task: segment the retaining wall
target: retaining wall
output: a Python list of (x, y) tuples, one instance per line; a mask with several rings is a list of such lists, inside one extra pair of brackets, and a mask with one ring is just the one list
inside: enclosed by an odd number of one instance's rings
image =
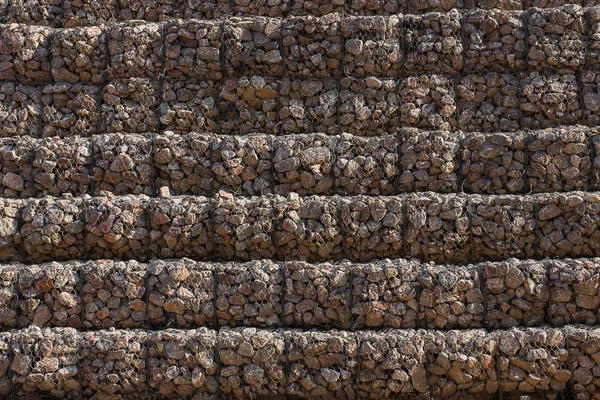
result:
[(185, 328), (234, 326), (259, 327), (287, 327), (333, 329), (454, 329), (536, 327), (546, 323), (556, 327), (571, 324), (598, 325), (600, 301), (600, 259), (528, 260), (510, 260), (458, 266), (423, 264), (415, 260), (386, 259), (368, 263), (353, 263), (347, 260), (315, 264), (297, 261), (279, 262), (266, 260), (236, 263), (198, 262), (183, 258), (175, 260), (156, 260), (146, 263), (105, 260), (39, 264), (34, 266), (11, 263), (0, 265), (0, 280), (2, 328), (49, 327), (71, 327), (80, 329), (131, 328)]

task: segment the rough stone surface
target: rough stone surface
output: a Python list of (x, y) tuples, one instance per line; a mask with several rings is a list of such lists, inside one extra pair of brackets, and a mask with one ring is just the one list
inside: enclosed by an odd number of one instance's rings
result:
[(586, 129), (570, 127), (534, 132), (528, 139), (529, 165), (527, 169), (528, 186), (528, 192), (550, 192), (582, 190), (589, 190), (591, 171), (591, 161), (589, 139)]
[(399, 106), (398, 89), (398, 81), (394, 79), (381, 79), (374, 77), (359, 79), (346, 77), (341, 79), (340, 86), (339, 123), (341, 131), (360, 136), (380, 136), (396, 132), (399, 124), (398, 115)]
[[(342, 15), (338, 13), (332, 13), (319, 18), (314, 16), (296, 17), (291, 17), (283, 21), (281, 30), (283, 47), (284, 65), (288, 75), (304, 77), (322, 78), (332, 76), (340, 76), (342, 72), (343, 46), (343, 36), (341, 30)], [(294, 2), (300, 2), (305, 0), (293, 0), (292, 7), (292, 13), (294, 14)], [(324, 3), (331, 5), (331, 1), (325, 0)], [(314, 3), (310, 0), (306, 2)]]
[(520, 329), (512, 329), (499, 335), (498, 344), (497, 368), (499, 375), (499, 381), (502, 392), (513, 396), (517, 394), (528, 394), (548, 397), (553, 394), (555, 395), (565, 389), (571, 377), (568, 362), (568, 352), (566, 346), (564, 333), (560, 329), (546, 328), (540, 329), (522, 328)]
[(215, 331), (203, 328), (188, 330), (180, 330), (170, 329), (165, 331), (153, 332), (148, 335), (148, 367), (150, 372), (148, 378), (148, 384), (155, 393), (165, 399), (186, 398), (198, 397), (203, 399), (212, 400), (218, 399), (217, 364), (215, 357), (216, 349), (217, 335)]
[(107, 31), (108, 53), (108, 57), (110, 65), (108, 69), (108, 77), (112, 80), (134, 77), (157, 78), (163, 74), (162, 43), (161, 31), (163, 28), (163, 24), (153, 23), (147, 23), (140, 21), (134, 21), (113, 26)]
[(82, 334), (83, 344), (81, 368), (83, 372), (82, 377), (83, 395), (87, 397), (93, 395), (109, 397), (148, 397), (147, 354), (148, 349), (147, 342), (149, 336), (147, 332), (135, 330), (108, 331), (88, 332)]
[(2, 22), (7, 24), (18, 23), (30, 25), (47, 26), (53, 28), (59, 28), (63, 26), (62, 12), (61, 8), (62, 2), (59, 0), (12, 0), (5, 2), (2, 6), (3, 17)]
[(218, 82), (202, 80), (169, 80), (163, 81), (160, 109), (160, 121), (163, 128), (161, 134), (171, 131), (177, 134), (184, 134), (208, 132), (215, 133), (219, 128), (219, 111), (217, 107), (219, 100)]
[(152, 139), (150, 135), (143, 135), (115, 133), (97, 136), (93, 137), (94, 145), (94, 151), (92, 172), (95, 195), (101, 195), (104, 190), (116, 195), (135, 194), (153, 195)]
[(243, 196), (258, 196), (273, 193), (273, 178), (272, 174), (273, 154), (273, 138), (268, 135), (251, 135), (244, 136), (234, 136), (222, 137), (214, 146), (212, 152), (212, 171), (214, 175), (213, 190), (216, 192), (221, 190)]
[(467, 213), (466, 197), (460, 196), (446, 196), (429, 193), (425, 196), (413, 195), (406, 197), (406, 214), (407, 218), (405, 239), (407, 248), (405, 256), (418, 258), (426, 261), (460, 263), (468, 261), (471, 243), (469, 239), (469, 219)]
[(406, 0), (393, 0), (389, 1), (381, 0), (350, 0), (349, 8), (351, 14), (356, 15), (395, 15), (401, 13), (405, 8)]
[(457, 330), (446, 332), (427, 331), (427, 345), (426, 354), (429, 376), (428, 381), (432, 396), (436, 398), (494, 399), (499, 391), (499, 386), (496, 359), (498, 343), (497, 337), (492, 334), (488, 334), (485, 330), (475, 329), (467, 331), (461, 331)]
[(221, 396), (225, 396), (238, 399), (243, 399), (249, 396), (270, 397), (285, 394), (287, 383), (285, 347), (283, 332), (274, 330), (259, 330), (255, 328), (237, 328), (229, 329), (225, 328), (220, 331), (217, 340), (217, 348), (218, 356), (222, 366), (218, 376)]
[(258, 17), (233, 17), (225, 21), (223, 34), (224, 50), (224, 64), (227, 75), (232, 76), (263, 74), (276, 76), (283, 74), (283, 57), (281, 45), (281, 28), (282, 20), (278, 18)]
[(176, 9), (179, 10), (185, 2), (183, 1), (173, 2), (166, 0), (119, 0), (119, 12), (118, 10), (119, 21), (143, 20), (153, 22), (164, 21), (172, 19)]
[(391, 197), (376, 197), (358, 196), (356, 197), (342, 197), (341, 202), (341, 219), (344, 232), (346, 257), (358, 261), (366, 261), (381, 258), (397, 258), (402, 256), (404, 252), (403, 245), (402, 229), (404, 220), (403, 203), (401, 198)]
[(12, 374), (12, 383), (15, 395), (19, 397), (76, 399), (82, 396), (82, 387), (78, 380), (80, 369), (79, 358), (82, 353), (82, 346), (81, 335), (75, 328), (67, 328), (41, 329), (37, 326), (15, 332), (11, 338), (10, 349), (14, 356), (10, 366)]
[(280, 81), (279, 92), (279, 122), (281, 126), (281, 133), (286, 134), (325, 133), (330, 134), (336, 134), (339, 130), (337, 119), (339, 98), (339, 91), (338, 82), (332, 78), (326, 78), (318, 80), (304, 80), (284, 78)]
[(158, 81), (151, 81), (145, 78), (131, 78), (126, 80), (114, 81), (103, 87), (102, 92), (102, 101), (101, 110), (102, 114), (101, 133), (108, 133), (119, 132), (136, 133), (154, 132), (157, 128), (159, 123), (157, 112), (159, 105), (159, 85)]
[(85, 220), (87, 233), (85, 240), (91, 259), (134, 259), (142, 261), (146, 260), (149, 251), (150, 237), (147, 222), (147, 208), (150, 199), (146, 196), (125, 196), (116, 198), (108, 197), (96, 197), (89, 200), (85, 206)]
[(537, 258), (587, 257), (600, 255), (600, 232), (597, 228), (600, 217), (600, 196), (594, 193), (573, 192), (554, 196), (546, 195), (540, 195), (535, 199), (539, 204), (538, 209), (537, 228), (539, 232), (539, 246), (536, 246)]
[(152, 199), (149, 204), (150, 234), (150, 251), (153, 256), (160, 258), (179, 258), (186, 257), (203, 260), (208, 259), (212, 253), (213, 247), (213, 230), (211, 212), (211, 202), (209, 198), (198, 196), (191, 197), (185, 196), (166, 199)]
[(411, 74), (420, 73), (456, 75), (462, 71), (464, 65), (463, 54), (463, 46), (460, 35), (461, 25), (461, 16), (457, 8), (449, 12), (431, 12), (421, 15), (405, 15), (402, 20), (402, 35), (404, 43), (406, 60), (404, 66), (405, 71)]
[[(341, 23), (341, 30), (345, 41), (344, 48), (344, 75), (365, 77), (369, 76), (384, 77), (399, 77), (404, 60), (404, 56), (400, 38), (400, 16), (395, 15), (387, 17), (382, 16), (364, 17), (345, 17)], [(396, 1), (391, 1), (387, 4), (391, 7), (397, 6)], [(360, 0), (352, 2), (365, 4), (368, 2)]]
[(220, 61), (222, 48), (222, 31), (221, 24), (217, 21), (181, 20), (177, 20), (167, 26), (165, 30), (164, 59), (165, 74), (168, 78), (183, 79), (189, 78), (219, 80), (224, 76)]
[(456, 112), (456, 105), (454, 81), (449, 78), (439, 75), (424, 75), (420, 76), (412, 76), (402, 80), (400, 84), (399, 96), (400, 94), (400, 127), (411, 127), (427, 129), (440, 129), (450, 131), (454, 131), (458, 126), (458, 122)]
[(282, 17), (288, 14), (290, 7), (290, 2), (285, 0), (261, 0), (257, 1), (245, 0), (234, 0), (233, 5), (233, 14), (243, 16), (251, 15), (273, 17)]
[(79, 83), (70, 83), (66, 82), (43, 86), (41, 99), (42, 111), (42, 122), (43, 126), (42, 137), (59, 136), (63, 137), (70, 136), (90, 136), (99, 133), (100, 117), (100, 90), (99, 86)]
[(493, 10), (477, 9), (468, 12), (464, 18), (463, 24), (464, 50), (465, 61), (464, 70), (470, 72), (520, 70), (525, 67), (526, 55), (524, 12), (518, 11), (510, 12), (503, 10)]
[[(418, 277), (421, 267), (417, 260), (391, 260), (387, 259), (365, 264), (358, 264), (352, 267), (353, 280), (352, 285), (352, 311), (354, 318), (354, 329), (392, 328), (405, 329), (418, 327), (419, 299), (420, 284)], [(417, 390), (422, 391), (423, 386)], [(408, 381), (402, 381), (401, 385)]]
[(285, 393), (289, 396), (296, 396), (300, 398), (356, 398), (356, 393), (355, 381), (357, 372), (359, 339), (357, 333), (346, 331), (331, 331), (327, 332), (309, 331), (287, 331), (289, 367), (289, 384)]
[(401, 142), (399, 154), (399, 164), (402, 172), (398, 180), (397, 189), (398, 193), (430, 190), (441, 193), (452, 193), (458, 191), (459, 179), (459, 166), (458, 159), (462, 134), (443, 131), (422, 131), (415, 129), (407, 129), (403, 128), (400, 133)]
[(154, 152), (153, 157), (157, 188), (167, 187), (173, 195), (195, 195), (210, 196), (213, 190), (214, 182), (214, 176), (212, 170), (212, 146), (219, 140), (213, 135), (196, 134), (178, 135), (168, 131), (154, 138), (153, 144)]
[(84, 207), (89, 198), (85, 196), (74, 199), (52, 197), (48, 196), (41, 199), (29, 199), (24, 202), (22, 212), (22, 219), (20, 229), (20, 233), (23, 239), (24, 249), (29, 262), (34, 263), (88, 258), (85, 246), (84, 215)]
[(583, 12), (580, 6), (575, 4), (569, 4), (560, 7), (545, 9), (533, 9), (527, 12), (525, 16), (528, 32), (528, 66), (533, 69), (550, 68), (578, 68), (582, 66), (585, 60), (585, 49), (586, 35), (584, 31), (584, 19)]
[(579, 97), (580, 88), (575, 75), (570, 70), (557, 70), (552, 72), (539, 72), (521, 73), (521, 101), (520, 106), (522, 115), (521, 128), (526, 129), (533, 129), (550, 128), (560, 124), (569, 125), (577, 123), (582, 118), (582, 112)]
[(17, 306), (19, 310), (19, 327), (26, 327), (32, 325), (40, 327), (68, 327), (81, 329), (83, 325), (82, 318), (83, 302), (80, 296), (82, 284), (79, 272), (83, 263), (79, 262), (62, 263), (52, 262), (35, 266), (21, 266), (18, 271), (18, 299)]
[(458, 122), (461, 130), (471, 132), (511, 132), (519, 130), (521, 113), (519, 107), (520, 101), (519, 80), (516, 74), (510, 74), (489, 73), (484, 75), (471, 75), (459, 79), (457, 87), (458, 106)]
[(592, 398), (596, 396), (600, 383), (595, 373), (598, 369), (597, 364), (598, 354), (600, 350), (600, 333), (598, 329), (594, 327), (573, 326), (569, 327), (565, 330), (569, 348), (569, 364), (570, 368), (573, 373), (573, 391), (576, 398)]
[(174, 12), (176, 18), (187, 19), (220, 19), (225, 18), (232, 13), (231, 2), (228, 0), (183, 0), (178, 8)]
[(513, 257), (521, 259), (534, 258), (538, 241), (536, 232), (537, 204), (530, 198), (506, 195), (507, 196), (474, 196), (470, 198), (469, 210), (471, 227), (471, 243), (474, 250), (471, 258), (475, 261), (502, 260)]
[(398, 398), (425, 399), (429, 398), (429, 392), (427, 382), (426, 361), (424, 343), (424, 331), (407, 330), (403, 329), (380, 332), (365, 332), (361, 337), (361, 342), (358, 349), (357, 393), (357, 398), (374, 400), (382, 398)]
[(342, 241), (342, 230), (339, 219), (339, 197), (323, 197), (317, 196), (299, 197), (295, 192), (286, 197), (276, 196), (273, 201), (275, 224), (274, 238), (280, 260), (308, 261), (312, 262), (319, 261), (329, 261), (343, 258), (344, 252)]
[(235, 197), (231, 194), (220, 190), (213, 198), (213, 207), (215, 255), (216, 259), (232, 260), (249, 260), (272, 259), (276, 257), (277, 251), (273, 238), (273, 226), (274, 214), (271, 196), (245, 198), (241, 197)]
[[(0, 328), (5, 329), (15, 328), (18, 326), (17, 313), (17, 296), (18, 292), (17, 283), (19, 271), (22, 265), (18, 264), (5, 264), (0, 266)], [(8, 360), (8, 349), (5, 341), (7, 338), (4, 334), (0, 334), (0, 394), (6, 395), (5, 390), (6, 390), (3, 382), (6, 377), (6, 366), (5, 364)]]
[(221, 88), (218, 108), (221, 133), (230, 134), (266, 133), (273, 134), (278, 131), (278, 94), (284, 96), (279, 82), (274, 78), (267, 78), (260, 76), (250, 76), (252, 77), (230, 78), (225, 80)]
[(323, 134), (301, 134), (277, 137), (273, 140), (274, 154), (272, 158), (275, 184), (274, 193), (285, 196), (293, 192), (303, 196), (315, 194), (322, 195), (329, 195), (333, 193), (334, 179), (332, 175), (332, 168), (334, 160), (334, 152), (337, 139)]
[(64, 27), (71, 27), (109, 25), (118, 21), (118, 0), (63, 0), (63, 11)]
[(262, 260), (243, 263), (227, 263), (216, 268), (216, 291), (215, 308), (216, 318), (219, 326), (228, 326), (232, 327), (239, 326), (264, 327), (278, 326), (282, 325), (281, 317), (282, 313), (282, 273), (280, 265), (268, 260)]
[(23, 201), (11, 199), (0, 199), (0, 261), (25, 261), (26, 257), (22, 245), (23, 240), (20, 231), (19, 221), (22, 220), (22, 209)]
[(583, 113), (581, 120), (583, 124), (593, 127), (600, 125), (600, 75), (593, 70), (589, 70), (587, 71), (581, 71), (579, 77), (581, 84), (581, 98)]
[(387, 135), (375, 138), (364, 138), (346, 134), (342, 134), (336, 146), (335, 153), (335, 162), (333, 167), (334, 189), (339, 195), (392, 195), (397, 193), (396, 180), (400, 174), (400, 169), (398, 165), (398, 151), (399, 143), (397, 135)]
[(61, 138), (54, 137), (37, 140), (35, 145), (36, 149), (32, 164), (33, 166), (34, 186), (38, 195), (47, 195), (60, 196), (68, 193), (74, 196), (79, 196), (90, 192), (90, 186), (92, 179), (91, 169), (92, 157), (92, 145), (91, 140), (77, 136)]
[(47, 83), (52, 81), (50, 61), (51, 47), (51, 37), (54, 31), (48, 27), (38, 26), (29, 26), (22, 24), (9, 24), (0, 26), (0, 80), (5, 81), (28, 83)]
[(480, 287), (479, 267), (471, 264), (460, 266), (440, 265), (425, 267), (419, 271), (418, 279), (421, 285), (419, 296), (419, 326), (428, 329), (470, 329), (483, 327), (484, 309), (484, 299)]
[[(40, 117), (42, 113), (42, 93), (39, 87), (5, 82), (0, 83), (0, 137), (10, 137), (27, 135), (37, 137), (40, 135)], [(0, 77), (3, 73), (4, 72), (0, 72)]]
[(505, 262), (489, 263), (484, 263), (482, 268), (486, 301), (486, 324), (488, 328), (495, 329), (501, 328), (505, 329), (518, 326), (540, 326), (544, 321), (546, 308), (548, 304), (549, 294), (547, 284), (546, 263), (531, 261), (518, 261), (514, 259), (509, 259)]
[(492, 133), (486, 134), (480, 133), (466, 134), (462, 144), (462, 153), (460, 158), (461, 174), (463, 178), (462, 190), (468, 193), (495, 194), (507, 194), (520, 193), (525, 190), (526, 139), (528, 136), (522, 132), (512, 133)]
[(84, 326), (88, 329), (108, 328), (110, 327), (121, 328), (147, 327), (147, 315), (146, 286), (147, 270), (146, 266), (135, 261), (121, 261), (100, 260), (87, 262), (83, 269), (84, 283), (83, 287), (84, 319)]
[(348, 329), (352, 327), (351, 303), (351, 289), (352, 285), (351, 278), (353, 271), (348, 262), (324, 263), (316, 265), (298, 261), (290, 261), (281, 264), (285, 280), (283, 298), (283, 322), (285, 326), (298, 327), (333, 328)]
[(71, 83), (80, 82), (100, 84), (104, 81), (106, 72), (108, 68), (108, 58), (106, 42), (107, 36), (103, 29), (97, 26), (90, 27), (81, 27), (57, 30), (52, 36), (51, 48), (52, 48), (51, 68), (52, 76), (55, 82), (67, 82)]
[(215, 312), (214, 303), (215, 297), (214, 266), (207, 263), (197, 263), (185, 258), (174, 260), (154, 260), (148, 266), (147, 292), (148, 296), (148, 319), (150, 326), (159, 328), (166, 327), (189, 328), (201, 326), (213, 326), (215, 322)]
[(598, 313), (598, 305), (600, 305), (599, 272), (596, 267), (598, 259), (583, 259), (577, 260), (567, 259), (565, 260), (551, 260), (546, 263), (548, 271), (548, 283), (550, 294), (549, 318), (553, 326), (560, 326), (575, 323), (590, 325), (596, 325), (600, 317)]

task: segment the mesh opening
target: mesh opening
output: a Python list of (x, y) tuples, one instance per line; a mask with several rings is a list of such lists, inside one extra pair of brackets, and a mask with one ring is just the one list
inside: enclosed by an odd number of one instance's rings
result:
[(275, 134), (278, 130), (277, 102), (279, 86), (279, 81), (274, 78), (267, 78), (259, 76), (237, 78), (230, 78), (225, 81), (220, 93), (219, 110), (220, 132), (235, 135), (254, 133), (266, 133)]
[(57, 31), (52, 37), (52, 76), (55, 81), (80, 82), (91, 82), (97, 84), (101, 84), (104, 80), (104, 74), (108, 68), (108, 57), (106, 43), (106, 35), (100, 27), (95, 26), (91, 27), (83, 27), (64, 29)]
[(458, 161), (460, 150), (460, 141), (465, 136), (461, 133), (452, 133), (444, 131), (421, 131), (414, 129), (402, 129), (400, 136), (402, 141), (400, 147), (400, 165), (402, 172), (399, 178), (398, 192), (432, 191), (440, 193), (453, 193), (458, 191), (459, 177), (459, 165)]
[[(17, 316), (17, 298), (18, 292), (17, 283), (19, 270), (22, 266), (19, 264), (7, 264), (0, 266), (0, 329), (16, 328), (18, 323)], [(9, 355), (8, 350), (8, 346), (6, 340), (10, 339), (10, 337), (0, 333), (0, 354), (0, 364), (7, 360)], [(2, 383), (6, 377), (6, 372), (0, 378), (0, 394), (4, 394), (5, 387)]]
[(430, 329), (466, 329), (479, 328), (483, 327), (484, 309), (484, 299), (480, 287), (479, 267), (473, 265), (459, 266), (440, 265), (427, 267), (420, 271), (418, 278), (421, 285), (419, 300), (420, 311), (419, 316), (419, 326)]
[(288, 331), (287, 336), (288, 354), (290, 367), (288, 384), (286, 394), (292, 396), (305, 399), (354, 398), (356, 394), (355, 382), (358, 360), (358, 340), (355, 333), (342, 331), (319, 332), (313, 331)]
[(291, 193), (298, 193), (301, 197), (314, 194), (329, 195), (333, 193), (332, 160), (336, 139), (323, 134), (304, 134), (279, 137), (274, 139), (274, 154), (273, 158), (274, 168), (274, 176), (276, 184), (274, 193), (285, 196)]
[(5, 198), (27, 198), (37, 196), (37, 191), (34, 186), (33, 170), (33, 166), (32, 162), (35, 156), (35, 148), (36, 140), (28, 137), (19, 137), (15, 138), (0, 138), (0, 195)]
[(181, 6), (184, 2), (173, 3), (167, 0), (119, 0), (119, 21), (144, 20), (153, 22), (169, 20), (173, 18), (174, 14), (177, 9), (177, 6)]
[(92, 178), (91, 169), (92, 157), (91, 140), (76, 136), (63, 139), (54, 137), (36, 141), (36, 149), (33, 164), (34, 185), (38, 195), (46, 195), (61, 196), (65, 194), (70, 194), (74, 196), (80, 196), (89, 192)]
[(61, 0), (11, 0), (7, 5), (3, 5), (2, 10), (6, 9), (6, 14), (3, 18), (3, 23), (9, 24), (14, 23), (20, 23), (30, 25), (37, 25), (48, 26), (52, 28), (57, 28), (62, 27), (61, 10)]
[(81, 364), (82, 376), (83, 395), (87, 397), (94, 395), (98, 396), (131, 398), (148, 396), (146, 368), (147, 345), (148, 333), (141, 331), (134, 330), (132, 331), (108, 331), (90, 332), (83, 334), (83, 355)]
[[(27, 26), (23, 24), (11, 24), (9, 25), (3, 25), (0, 29), (0, 44), (3, 49), (0, 59), (4, 66), (0, 74), (0, 80), (12, 82), (43, 83), (52, 82), (52, 77), (50, 71), (50, 57), (51, 51), (50, 38), (54, 31), (48, 27), (32, 26)], [(36, 110), (38, 116), (41, 110)]]
[(168, 187), (171, 194), (176, 195), (195, 195), (208, 196), (212, 194), (214, 182), (212, 170), (211, 149), (218, 140), (214, 135), (189, 134), (185, 135), (177, 135), (168, 132), (157, 136), (153, 141), (154, 150), (153, 155), (154, 166), (156, 170), (156, 188)]
[[(364, 77), (372, 75), (379, 77), (397, 77), (402, 67), (404, 60), (403, 50), (400, 41), (400, 17), (395, 15), (387, 17), (380, 16), (374, 17), (345, 17), (341, 23), (341, 29), (345, 40), (344, 65), (344, 74)], [(396, 1), (390, 1), (388, 6), (393, 7), (398, 5)]]
[(131, 23), (120, 24), (113, 27), (107, 32), (108, 50), (108, 55), (110, 62), (110, 67), (108, 70), (108, 76), (111, 80), (127, 78), (135, 76), (139, 77), (154, 78), (161, 76), (163, 72), (162, 59), (162, 25), (155, 23), (148, 23), (140, 21), (130, 22)]
[(222, 32), (220, 21), (190, 21), (178, 20), (166, 26), (164, 50), (165, 54), (164, 64), (167, 78), (179, 79), (186, 78), (220, 80), (223, 76), (223, 70), (220, 62), (221, 58)]
[(184, 398), (218, 399), (217, 366), (215, 355), (217, 336), (215, 331), (203, 328), (187, 331), (169, 330), (150, 334), (148, 338), (149, 364), (149, 385), (160, 397), (169, 399)]
[(337, 121), (339, 90), (337, 82), (334, 78), (327, 78), (320, 80), (292, 80), (284, 77), (280, 82), (279, 92), (280, 98), (279, 119), (283, 134), (300, 134), (308, 132), (317, 132), (331, 134), (337, 133), (339, 129)]
[(452, 131), (457, 128), (457, 124), (454, 81), (438, 75), (425, 76), (409, 77), (401, 81), (400, 86), (400, 126), (405, 127), (411, 127)]
[(81, 334), (72, 328), (66, 328), (42, 329), (35, 327), (13, 333), (11, 341), (11, 350), (13, 354), (11, 365), (14, 394), (19, 397), (55, 398), (72, 399), (80, 398), (82, 394), (81, 386), (77, 379), (79, 371), (79, 360), (81, 353)]
[(222, 365), (219, 374), (220, 394), (226, 396), (237, 399), (283, 395), (285, 391), (287, 379), (284, 369), (286, 361), (285, 350), (285, 340), (281, 331), (269, 330), (258, 330), (254, 328), (237, 328), (229, 329), (220, 329), (217, 340), (217, 347), (219, 359)]
[(65, 27), (93, 26), (104, 25), (109, 25), (117, 21), (118, 5), (116, 0), (63, 0), (63, 18)]
[(273, 225), (273, 211), (271, 203), (271, 196), (244, 198), (237, 198), (229, 193), (221, 191), (214, 198), (215, 251), (216, 258), (229, 261), (236, 260), (248, 260), (271, 259), (276, 258), (276, 249), (272, 239)]
[(102, 192), (110, 192), (115, 195), (140, 194), (153, 195), (153, 184), (152, 180), (153, 174), (152, 153), (153, 147), (151, 135), (117, 134), (98, 135), (93, 138), (94, 143), (94, 165), (92, 169), (95, 191), (94, 195), (102, 195)]

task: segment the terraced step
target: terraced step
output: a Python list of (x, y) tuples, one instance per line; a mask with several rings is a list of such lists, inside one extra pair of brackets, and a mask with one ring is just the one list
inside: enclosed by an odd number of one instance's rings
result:
[(517, 398), (525, 395), (551, 399), (561, 394), (586, 398), (593, 395), (600, 384), (592, 371), (597, 368), (599, 329), (568, 326), (563, 328), (527, 328), (493, 332), (481, 330), (459, 331), (391, 330), (380, 332), (269, 330), (250, 328), (147, 331), (113, 330), (82, 333), (70, 328), (42, 329), (36, 328), (0, 333), (0, 358), (6, 366), (0, 373), (1, 393), (6, 396), (12, 392), (19, 396), (45, 396), (68, 398), (125, 396), (195, 398), (242, 398), (246, 396), (317, 398), (350, 398), (373, 399), (384, 396), (439, 399), (454, 396), (462, 398)]
[(32, 326), (96, 329), (117, 328), (187, 328), (235, 326), (258, 327), (289, 327), (331, 329), (378, 329), (385, 328), (470, 329), (477, 328), (504, 329), (517, 326), (534, 327), (547, 323), (558, 326), (574, 323), (597, 325), (599, 320), (600, 288), (600, 259), (586, 259), (540, 260), (489, 262), (461, 266), (422, 264), (415, 260), (383, 260), (367, 263), (354, 263), (345, 260), (333, 263), (279, 262), (265, 260), (239, 263), (197, 262), (188, 259), (152, 261), (148, 264), (107, 260), (40, 264), (32, 266), (17, 264), (0, 264), (0, 285), (2, 296), (0, 329)]
[(0, 195), (9, 198), (26, 198), (70, 194), (76, 196), (87, 194), (101, 195), (107, 191), (117, 195), (142, 194), (153, 196), (157, 194), (211, 196), (222, 190), (242, 196), (297, 193), (302, 196), (313, 195), (394, 195), (404, 193), (430, 191), (441, 193), (506, 194), (563, 192), (600, 189), (600, 134), (597, 128), (573, 127), (510, 133), (470, 133), (406, 129), (395, 135), (367, 138), (350, 135), (301, 134), (276, 137), (264, 134), (253, 134), (246, 136), (222, 136), (207, 134), (111, 134), (80, 137), (33, 139), (29, 137), (0, 138)]

